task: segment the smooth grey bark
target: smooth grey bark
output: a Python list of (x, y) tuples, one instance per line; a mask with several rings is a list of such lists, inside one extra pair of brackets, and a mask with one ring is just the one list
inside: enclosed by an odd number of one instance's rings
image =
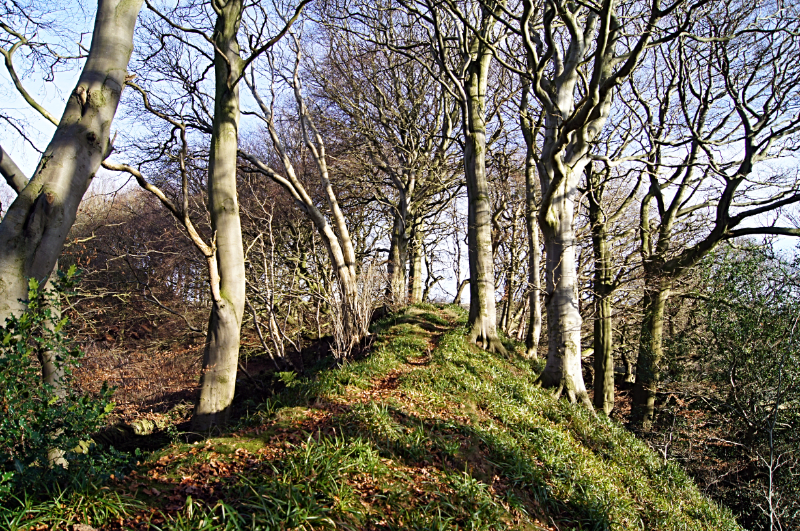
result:
[(488, 351), (506, 353), (505, 348), (497, 335), (496, 320), (495, 279), (492, 240), (492, 210), (486, 171), (486, 99), (488, 75), (493, 56), (492, 48), (486, 44), (485, 40), (495, 23), (494, 17), (484, 8), (479, 31), (484, 35), (472, 37), (469, 51), (471, 58), (464, 83), (466, 98), (462, 123), (464, 140), (464, 160), (468, 197), (468, 252), (470, 272), (470, 308), (468, 326), (470, 340)]
[(422, 270), (423, 268), (423, 248), (424, 230), (420, 221), (412, 232), (409, 257), (409, 300), (412, 304), (422, 302), (423, 288)]
[(539, 237), (537, 211), (532, 209), (528, 199), (526, 211), (526, 224), (528, 232), (529, 258), (528, 268), (529, 300), (530, 315), (525, 338), (526, 352), (526, 357), (533, 358), (538, 357), (538, 350), (541, 334), (543, 318), (542, 312), (541, 281), (540, 269), (542, 252)]
[[(141, 187), (153, 194), (183, 227), (195, 246), (204, 256), (208, 270), (211, 305), (200, 383), (200, 395), (193, 414), (192, 427), (195, 431), (207, 432), (228, 422), (236, 383), (240, 338), (245, 302), (245, 264), (237, 192), (237, 165), (240, 110), (239, 82), (249, 64), (283, 37), (298, 18), (302, 9), (310, 0), (301, 0), (292, 17), (286, 18), (284, 28), (265, 43), (253, 48), (250, 56), (242, 59), (237, 38), (244, 7), (242, 0), (214, 0), (212, 6), (217, 14), (213, 35), (209, 36), (196, 29), (186, 30), (176, 25), (149, 4), (150, 9), (154, 11), (174, 29), (200, 34), (215, 47), (213, 63), (215, 76), (214, 109), (211, 127), (192, 125), (211, 136), (207, 177), (208, 209), (212, 233), (210, 242), (206, 242), (194, 226), (189, 213), (189, 178), (186, 164), (188, 155), (187, 123), (169, 111), (163, 112), (152, 105), (146, 91), (131, 82), (127, 83), (140, 93), (146, 110), (169, 123), (173, 135), (181, 140), (181, 149), (177, 156), (181, 176), (182, 204), (175, 203), (159, 188), (146, 180), (139, 170), (128, 165), (106, 161), (102, 164), (109, 170), (131, 173)], [(205, 291), (200, 291), (201, 299), (205, 299)]]
[(587, 173), (588, 189), (589, 213), (594, 259), (593, 300), (595, 314), (593, 342), (594, 346), (594, 405), (608, 416), (614, 407), (614, 369), (613, 346), (613, 311), (610, 297), (613, 290), (614, 277), (612, 269), (611, 258), (608, 247), (606, 224), (602, 218), (602, 210), (599, 200), (602, 195), (598, 190), (599, 178), (588, 169)]
[(491, 233), (491, 207), (486, 176), (486, 96), (489, 68), (495, 53), (495, 41), (502, 38), (506, 30), (495, 31), (498, 6), (506, 7), (506, 0), (488, 3), (425, 2), (409, 0), (399, 0), (399, 4), (410, 18), (411, 24), (426, 28), (428, 32), (423, 31), (424, 49), (430, 52), (430, 59), (417, 57), (417, 49), (404, 48), (388, 41), (391, 33), (383, 31), (384, 38), (381, 42), (412, 60), (418, 61), (428, 69), (434, 64), (438, 69), (437, 78), (443, 88), (457, 101), (461, 115), (462, 134), (464, 146), (464, 166), (468, 200), (468, 254), (470, 266), (470, 310), (468, 324), (470, 341), (488, 350), (505, 352), (496, 330), (496, 305)]
[[(580, 320), (574, 222), (574, 207), (583, 170), (589, 162), (591, 147), (608, 119), (612, 99), (618, 86), (630, 76), (657, 30), (659, 20), (677, 7), (679, 2), (663, 11), (655, 1), (648, 12), (635, 20), (618, 17), (619, 4), (606, 0), (596, 7), (556, 0), (546, 2), (544, 11), (532, 0), (523, 0), (516, 30), (525, 51), (525, 67), (518, 72), (538, 101), (543, 114), (542, 147), (537, 165), (542, 193), (539, 220), (545, 243), (547, 281), (545, 294), (548, 329), (548, 356), (546, 366), (539, 379), (541, 386), (557, 388), (556, 394), (566, 393), (570, 400), (590, 406), (581, 370)], [(626, 41), (622, 39), (628, 24), (635, 24), (637, 37)], [(627, 48), (619, 54), (617, 48), (623, 41)]]
[(111, 150), (110, 130), (124, 84), (128, 63), (133, 47), (133, 32), (143, 0), (99, 0), (91, 47), (78, 83), (69, 98), (60, 122), (31, 179), (10, 206), (0, 225), (0, 321), (23, 310), (22, 300), (27, 298), (28, 278), (46, 280), (53, 270), (67, 235), (76, 217), (79, 204), (101, 163)]
[(393, 223), (387, 268), (387, 272), (389, 277), (389, 295), (394, 305), (403, 305), (407, 299), (406, 290), (406, 266), (408, 259), (408, 239), (405, 228), (405, 220), (400, 212), (395, 212)]
[(530, 313), (525, 340), (526, 349), (525, 354), (527, 358), (537, 358), (542, 326), (542, 298), (540, 269), (541, 265), (541, 247), (539, 239), (537, 188), (536, 139), (539, 127), (531, 119), (528, 110), (530, 87), (530, 83), (523, 83), (520, 105), (520, 124), (526, 146), (525, 169), (526, 200), (525, 217), (529, 248), (528, 259), (528, 275), (529, 305)]
[(212, 304), (204, 353), (200, 395), (192, 420), (192, 427), (195, 431), (204, 432), (228, 422), (236, 384), (240, 338), (245, 302), (245, 267), (237, 191), (237, 160), (239, 121), (239, 81), (244, 63), (241, 57), (237, 38), (243, 7), (243, 0), (228, 0), (224, 5), (220, 5), (214, 33), (215, 102), (208, 172), (208, 206), (211, 224), (213, 256), (209, 257)]
[(569, 171), (558, 187), (550, 188), (550, 179), (544, 176), (542, 189), (550, 190), (554, 200), (540, 212), (539, 220), (546, 246), (546, 308), (548, 323), (548, 354), (545, 369), (538, 379), (544, 388), (556, 388), (556, 395), (563, 393), (573, 402), (580, 401), (590, 406), (582, 374), (581, 353), (581, 332), (582, 320), (578, 306), (578, 286), (574, 221), (574, 207), (578, 178), (575, 171)]
[(0, 173), (4, 178), (9, 186), (18, 194), (23, 190), (28, 183), (28, 179), (23, 172), (13, 160), (4, 150), (0, 145)]
[[(63, 366), (59, 364), (55, 353), (51, 351), (45, 351), (38, 353), (42, 371), (42, 381), (51, 386), (54, 395), (58, 397), (65, 397), (64, 380), (65, 374)], [(19, 194), (29, 182), (24, 173), (4, 150), (0, 146), (0, 173), (15, 193)], [(60, 320), (61, 315), (59, 308), (49, 307), (52, 313), (53, 321), (45, 323), (45, 326), (51, 326)], [(43, 289), (45, 293), (53, 294), (52, 273)], [(58, 263), (56, 262), (52, 272), (58, 271)]]

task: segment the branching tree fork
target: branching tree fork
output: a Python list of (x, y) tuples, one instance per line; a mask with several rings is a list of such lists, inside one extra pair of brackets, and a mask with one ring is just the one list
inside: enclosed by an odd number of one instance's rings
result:
[[(495, 52), (502, 64), (519, 75), (528, 84), (544, 116), (541, 127), (542, 143), (537, 163), (542, 195), (539, 211), (539, 222), (545, 239), (547, 282), (545, 293), (548, 322), (548, 355), (546, 367), (539, 380), (543, 386), (556, 388), (558, 394), (565, 393), (571, 401), (589, 403), (581, 371), (581, 318), (578, 308), (578, 289), (574, 213), (577, 188), (585, 168), (590, 162), (592, 144), (606, 123), (617, 87), (635, 70), (648, 47), (676, 36), (686, 22), (671, 17), (683, 3), (678, 1), (663, 9), (659, 1), (625, 6), (624, 16), (620, 16), (622, 6), (611, 0), (595, 5), (549, 0), (539, 4), (529, 0), (523, 0), (508, 8), (500, 4), (486, 2), (505, 26), (516, 35), (515, 42), (524, 50), (525, 63), (502, 59), (515, 54)], [(521, 124), (529, 129), (525, 136), (533, 136), (533, 120), (526, 120)]]
[[(735, 2), (711, 10), (698, 22), (692, 34), (682, 36), (652, 62), (648, 86), (641, 82), (632, 84), (643, 115), (647, 117), (649, 141), (653, 146), (645, 167), (650, 186), (640, 205), (640, 246), (645, 276), (644, 309), (634, 394), (634, 416), (646, 428), (652, 424), (661, 363), (664, 311), (673, 283), (723, 241), (745, 236), (769, 234), (799, 236), (797, 227), (781, 226), (781, 210), (800, 201), (797, 172), (780, 165), (782, 159), (796, 152), (800, 119), (797, 104), (800, 87), (800, 27), (796, 14), (771, 4)], [(676, 245), (676, 233), (694, 231), (694, 240), (686, 245)], [(772, 212), (772, 219), (765, 224), (757, 221)]]

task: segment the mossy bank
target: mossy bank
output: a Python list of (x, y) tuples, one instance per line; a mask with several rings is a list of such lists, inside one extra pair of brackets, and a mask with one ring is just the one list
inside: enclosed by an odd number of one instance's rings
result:
[[(85, 505), (108, 503), (120, 509), (106, 517), (98, 510), (90, 523), (80, 511), (58, 513), (62, 525), (79, 522), (107, 528), (162, 529), (530, 529), (570, 529), (715, 530), (740, 529), (730, 513), (702, 495), (683, 471), (654, 452), (619, 425), (578, 406), (571, 405), (534, 386), (536, 364), (513, 354), (503, 357), (478, 350), (465, 341), (465, 316), (459, 308), (425, 305), (408, 308), (377, 323), (370, 355), (361, 360), (305, 378), (284, 374), (286, 389), (248, 413), (230, 433), (195, 444), (177, 444), (147, 457), (134, 472), (96, 492)], [(72, 494), (63, 496), (68, 507)]]

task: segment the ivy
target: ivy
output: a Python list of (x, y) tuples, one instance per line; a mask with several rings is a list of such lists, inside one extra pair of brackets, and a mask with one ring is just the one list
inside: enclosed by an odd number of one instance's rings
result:
[[(50, 484), (68, 475), (71, 464), (79, 460), (93, 445), (88, 436), (100, 427), (115, 405), (110, 401), (111, 391), (105, 384), (97, 396), (86, 395), (71, 384), (71, 376), (85, 354), (64, 335), (68, 317), (61, 317), (61, 296), (71, 293), (79, 275), (73, 265), (66, 273), (59, 272), (52, 289), (44, 289), (36, 279), (30, 279), (26, 309), (20, 316), (10, 316), (0, 328), (0, 440), (0, 501), (11, 493), (12, 488), (33, 489)], [(42, 381), (42, 360), (45, 353), (52, 355), (63, 374), (60, 390)]]

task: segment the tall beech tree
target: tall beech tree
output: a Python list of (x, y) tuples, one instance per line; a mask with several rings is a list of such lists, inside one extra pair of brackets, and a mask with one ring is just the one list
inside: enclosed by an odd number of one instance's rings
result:
[(592, 144), (605, 126), (617, 87), (633, 73), (651, 43), (668, 40), (678, 34), (685, 20), (672, 16), (683, 3), (678, 1), (662, 9), (660, 2), (623, 4), (610, 0), (594, 5), (576, 3), (560, 0), (546, 0), (540, 4), (531, 0), (522, 0), (508, 8), (493, 2), (484, 2), (517, 36), (509, 44), (522, 47), (524, 61), (519, 61), (515, 52), (497, 50), (498, 59), (527, 83), (543, 116), (541, 128), (541, 144), (537, 164), (542, 197), (538, 215), (546, 250), (546, 284), (545, 295), (548, 324), (548, 354), (546, 366), (539, 378), (539, 384), (565, 394), (569, 399), (590, 405), (581, 370), (581, 317), (579, 312), (575, 233), (574, 228), (575, 204), (584, 170), (591, 160)]
[[(186, 158), (188, 149), (186, 121), (170, 108), (158, 109), (151, 103), (145, 90), (139, 89), (147, 110), (168, 123), (179, 138), (180, 144), (175, 155), (180, 169), (182, 197), (180, 206), (144, 177), (140, 170), (127, 165), (107, 163), (107, 168), (132, 173), (140, 185), (158, 197), (183, 227), (207, 261), (212, 304), (208, 325), (204, 352), (200, 394), (192, 421), (193, 430), (204, 432), (227, 423), (235, 389), (241, 329), (245, 304), (245, 264), (237, 192), (237, 171), (240, 113), (239, 84), (248, 66), (260, 55), (273, 46), (287, 33), (308, 0), (299, 2), (293, 14), (272, 39), (250, 39), (250, 53), (242, 57), (238, 39), (245, 4), (240, 0), (211, 0), (210, 6), (216, 15), (216, 21), (211, 35), (203, 27), (184, 27), (179, 22), (181, 5), (165, 14), (148, 4), (150, 8), (169, 29), (162, 38), (174, 38), (184, 45), (197, 46), (189, 41), (190, 36), (197, 35), (213, 47), (213, 54), (206, 52), (205, 57), (213, 57), (214, 77), (213, 114), (209, 116), (201, 114), (205, 109), (201, 90), (187, 96), (202, 111), (190, 121), (191, 126), (211, 136), (207, 168), (207, 196), (211, 235), (207, 242), (195, 228), (189, 215), (189, 197)], [(261, 26), (260, 36), (268, 32), (268, 15), (262, 9)], [(162, 46), (159, 50), (170, 51)]]
[[(613, 168), (609, 163), (601, 170), (594, 170), (594, 164), (590, 163), (585, 170), (587, 208), (592, 242), (593, 263), (592, 297), (594, 309), (593, 339), (594, 371), (593, 389), (594, 405), (608, 416), (614, 407), (615, 399), (614, 372), (614, 312), (612, 296), (621, 284), (630, 268), (628, 263), (635, 253), (628, 253), (621, 262), (614, 259), (613, 247), (616, 242), (622, 241), (623, 245), (630, 244), (632, 229), (615, 235), (614, 226), (629, 210), (635, 204), (642, 180), (641, 172), (636, 182), (620, 200), (613, 202), (608, 199), (607, 189), (613, 186), (612, 172)], [(615, 176), (617, 180), (627, 180), (636, 171), (629, 171)], [(625, 142), (618, 146), (619, 151), (624, 150)], [(630, 122), (619, 120), (630, 127)]]
[[(91, 46), (83, 69), (53, 136), (29, 182), (22, 188), (0, 224), (0, 320), (20, 311), (27, 296), (28, 278), (47, 279), (55, 265), (84, 193), (94, 177), (102, 161), (111, 151), (110, 130), (127, 74), (127, 66), (133, 47), (133, 33), (142, 1), (100, 0), (98, 4)], [(22, 44), (26, 37), (19, 35)]]
[(538, 147), (537, 142), (542, 116), (540, 112), (535, 120), (528, 105), (531, 97), (529, 82), (525, 82), (521, 88), (519, 104), (519, 114), (520, 126), (525, 143), (525, 164), (524, 168), (526, 192), (525, 201), (525, 218), (528, 241), (528, 282), (530, 315), (525, 338), (526, 356), (530, 358), (538, 358), (538, 350), (541, 337), (542, 323), (542, 289), (540, 272), (542, 253), (540, 241), (538, 217), (540, 196), (537, 174)]
[(496, 44), (504, 38), (504, 27), (497, 23), (494, 7), (475, 2), (417, 2), (399, 0), (398, 4), (408, 13), (411, 23), (419, 26), (426, 41), (402, 47), (401, 43), (384, 42), (398, 51), (418, 50), (417, 58), (430, 66), (432, 73), (459, 104), (461, 116), (464, 168), (468, 202), (468, 253), (470, 268), (470, 310), (468, 324), (470, 341), (490, 351), (505, 352), (496, 330), (496, 304), (494, 263), (492, 253), (492, 211), (486, 172), (487, 120), (487, 105), (488, 81)]
[(593, 260), (592, 287), (591, 291), (593, 331), (592, 337), (594, 406), (608, 415), (614, 407), (615, 394), (614, 375), (614, 351), (616, 347), (614, 336), (615, 310), (615, 292), (638, 271), (638, 263), (630, 264), (636, 257), (634, 236), (636, 225), (633, 207), (637, 206), (644, 178), (640, 162), (646, 159), (647, 149), (638, 143), (646, 135), (643, 131), (644, 122), (625, 98), (618, 96), (607, 125), (592, 147), (592, 160), (585, 168), (584, 186), (579, 189), (585, 201), (582, 206), (588, 222)]
[[(112, 151), (110, 131), (127, 75), (127, 67), (133, 48), (133, 35), (142, 0), (98, 0), (91, 46), (77, 84), (72, 91), (59, 121), (27, 92), (15, 69), (12, 56), (23, 47), (34, 46), (30, 35), (10, 27), (7, 20), (0, 22), (0, 27), (14, 43), (1, 50), (10, 76), (16, 88), (30, 106), (57, 127), (30, 181), (4, 150), (0, 152), (0, 172), (17, 195), (0, 223), (0, 321), (22, 311), (28, 294), (29, 279), (46, 281), (55, 267), (68, 233), (75, 220), (80, 203), (102, 162)], [(46, 351), (41, 361), (44, 381), (52, 386), (56, 395), (62, 395), (63, 375), (58, 360)], [(29, 23), (29, 13), (17, 13)]]
[[(496, 330), (495, 274), (492, 252), (492, 213), (486, 169), (487, 125), (491, 118), (487, 102), (490, 74), (497, 44), (505, 38), (505, 26), (497, 23), (495, 11), (499, 5), (505, 5), (505, 0), (488, 5), (477, 0), (449, 1), (397, 0), (397, 2), (357, 2), (358, 9), (344, 1), (338, 4), (343, 13), (368, 29), (376, 44), (418, 62), (435, 78), (457, 103), (461, 117), (460, 143), (463, 149), (464, 170), (468, 202), (468, 250), (470, 273), (469, 283), (470, 291), (469, 337), (471, 341), (490, 351), (505, 352)], [(393, 31), (394, 27), (411, 28), (407, 35)]]

